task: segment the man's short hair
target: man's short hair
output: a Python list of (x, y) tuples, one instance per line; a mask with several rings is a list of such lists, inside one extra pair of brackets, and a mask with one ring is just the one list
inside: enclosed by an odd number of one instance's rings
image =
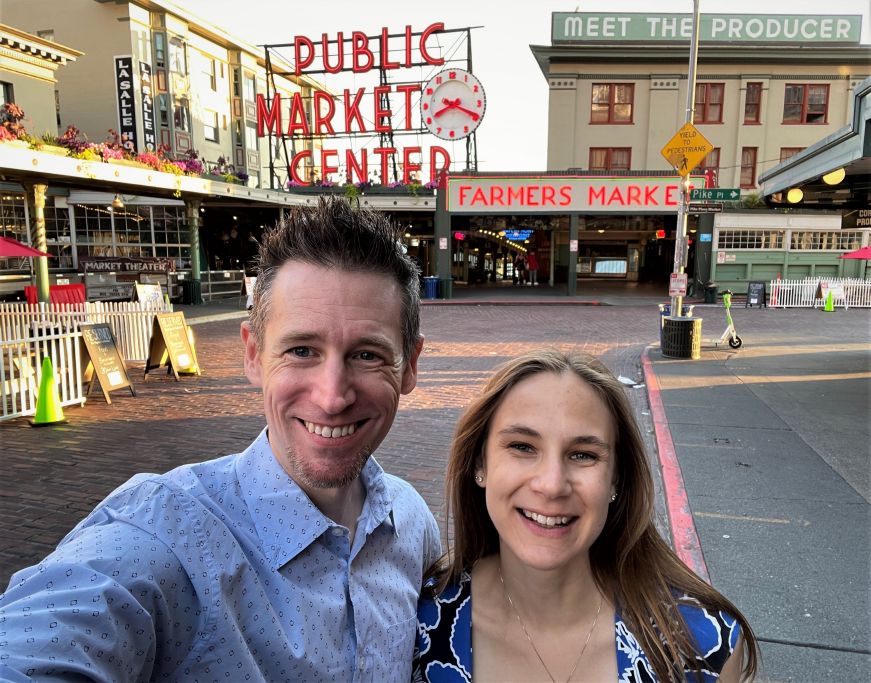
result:
[(420, 301), (419, 268), (407, 254), (400, 240), (401, 232), (384, 214), (367, 208), (353, 208), (347, 199), (340, 197), (321, 197), (316, 206), (299, 206), (291, 208), (288, 214), (262, 236), (258, 260), (258, 274), (254, 290), (250, 324), (258, 348), (262, 348), (266, 325), (270, 315), (272, 286), (279, 268), (288, 261), (293, 261), (351, 272), (368, 272), (388, 275), (398, 284), (401, 294), (401, 329), (404, 359), (409, 359), (420, 336)]

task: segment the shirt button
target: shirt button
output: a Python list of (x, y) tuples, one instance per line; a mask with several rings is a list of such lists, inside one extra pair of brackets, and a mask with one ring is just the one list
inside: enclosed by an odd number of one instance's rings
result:
[(345, 529), (341, 527), (332, 527), (331, 529), (331, 533), (335, 536), (343, 536), (345, 532)]

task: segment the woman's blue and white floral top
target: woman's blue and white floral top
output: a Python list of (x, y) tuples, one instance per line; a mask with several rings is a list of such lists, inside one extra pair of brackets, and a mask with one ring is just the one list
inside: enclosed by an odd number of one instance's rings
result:
[[(413, 682), (418, 683), (468, 683), (472, 681), (472, 627), (471, 576), (464, 574), (459, 584), (448, 586), (442, 594), (434, 598), (421, 598), (418, 610), (418, 631), (413, 668)], [(705, 683), (718, 681), (720, 672), (736, 646), (741, 629), (734, 618), (722, 612), (712, 613), (697, 604), (685, 604), (692, 598), (684, 597), (678, 607), (696, 641), (696, 658), (704, 660), (703, 679)], [(657, 679), (647, 658), (636, 638), (622, 620), (618, 611), (615, 617), (615, 642), (618, 676), (618, 683), (656, 683)], [(696, 682), (695, 674), (688, 671), (686, 681)]]

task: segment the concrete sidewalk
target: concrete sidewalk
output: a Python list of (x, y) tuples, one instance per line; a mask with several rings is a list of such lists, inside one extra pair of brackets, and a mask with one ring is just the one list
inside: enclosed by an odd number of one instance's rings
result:
[[(757, 334), (750, 323), (741, 330), (738, 316), (751, 322), (756, 314), (735, 316), (745, 347), (738, 351), (706, 349), (699, 361), (665, 359), (657, 349), (648, 350), (650, 395), (654, 406), (658, 394), (664, 414), (652, 416), (665, 422), (681, 472), (686, 497), (666, 480), (665, 494), (670, 512), (684, 504), (691, 512), (689, 529), (671, 514), (675, 537), (696, 536), (697, 554), (710, 574), (711, 582), (745, 611), (763, 645), (763, 680), (820, 682), (868, 680), (871, 663), (871, 548), (869, 542), (871, 488), (869, 484), (871, 392), (871, 356), (867, 312), (808, 312), (806, 329), (784, 330), (779, 335)], [(669, 447), (660, 440), (658, 448), (661, 459)]]

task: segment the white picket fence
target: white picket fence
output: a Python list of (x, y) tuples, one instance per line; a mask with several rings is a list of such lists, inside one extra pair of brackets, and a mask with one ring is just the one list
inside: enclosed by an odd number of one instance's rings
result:
[(42, 363), (46, 357), (51, 359), (59, 394), (61, 406), (85, 403), (82, 385), (82, 373), (81, 332), (77, 330), (63, 330), (53, 325), (35, 324), (26, 335), (16, 338), (3, 337), (0, 341), (0, 386), (0, 421), (35, 414), (39, 387), (42, 380)]
[(108, 323), (112, 328), (120, 354), (125, 361), (146, 361), (154, 315), (172, 311), (172, 305), (162, 302), (89, 302), (80, 304), (46, 304), (0, 303), (0, 421), (35, 414), (43, 358), (51, 358), (62, 406), (85, 402), (82, 390), (83, 362), (80, 323)]
[(843, 291), (843, 296), (837, 295), (832, 299), (835, 306), (847, 308), (871, 308), (871, 281), (854, 278), (812, 278), (808, 277), (800, 280), (772, 280), (769, 285), (768, 306), (781, 308), (802, 307), (818, 308), (824, 305), (824, 300), (816, 295), (820, 290), (820, 282), (826, 283), (836, 291), (838, 285)]

